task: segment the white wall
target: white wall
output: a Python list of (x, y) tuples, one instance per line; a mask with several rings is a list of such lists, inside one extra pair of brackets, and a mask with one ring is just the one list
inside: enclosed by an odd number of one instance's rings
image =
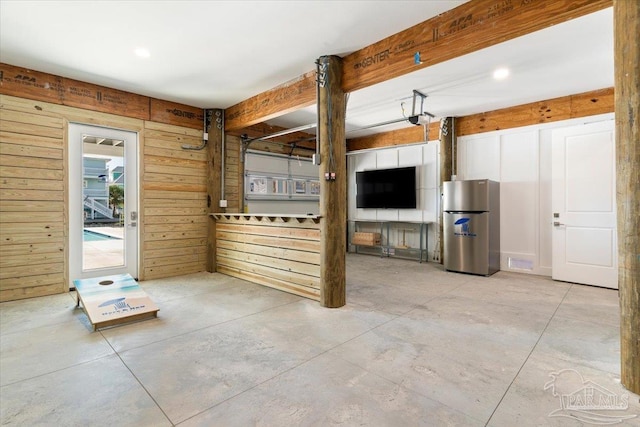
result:
[(457, 173), (458, 179), (491, 179), (501, 182), (501, 269), (522, 272), (551, 276), (552, 258), (551, 234), (552, 230), (551, 194), (551, 135), (553, 129), (593, 122), (613, 119), (613, 114), (596, 116), (467, 136), (458, 138)]
[[(348, 218), (351, 225), (355, 221), (396, 221), (419, 222), (431, 222), (428, 229), (428, 239), (429, 259), (433, 260), (433, 253), (437, 239), (434, 233), (438, 230), (437, 226), (440, 194), (438, 183), (439, 170), (438, 166), (439, 152), (439, 141), (379, 149), (358, 151), (348, 153)], [(404, 167), (416, 166), (417, 171), (416, 190), (417, 209), (357, 209), (356, 204), (356, 182), (355, 175), (358, 171)], [(415, 248), (419, 246), (419, 234), (406, 232), (405, 236), (407, 244)], [(389, 240), (396, 241), (401, 237), (394, 235)]]
[[(458, 138), (457, 165), (457, 179), (490, 179), (501, 182), (501, 269), (510, 271), (551, 276), (552, 262), (551, 154), (553, 129), (613, 119), (614, 114), (601, 115), (466, 136)], [(427, 143), (348, 153), (348, 217), (350, 222), (355, 221), (418, 221), (431, 222), (428, 233), (429, 260), (435, 260), (434, 253), (438, 247), (438, 216), (441, 190), (438, 186), (439, 168), (439, 141)], [(355, 171), (389, 168), (417, 165), (419, 172), (417, 187), (418, 208), (414, 210), (380, 209), (357, 209), (355, 197)], [(417, 244), (417, 236), (412, 236), (411, 245)]]

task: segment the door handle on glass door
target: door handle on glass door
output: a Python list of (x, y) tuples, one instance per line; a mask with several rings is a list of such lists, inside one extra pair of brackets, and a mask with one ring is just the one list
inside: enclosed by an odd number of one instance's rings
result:
[(136, 227), (137, 225), (137, 213), (136, 211), (132, 211), (131, 213), (130, 211), (130, 217), (131, 221), (128, 225), (131, 227)]

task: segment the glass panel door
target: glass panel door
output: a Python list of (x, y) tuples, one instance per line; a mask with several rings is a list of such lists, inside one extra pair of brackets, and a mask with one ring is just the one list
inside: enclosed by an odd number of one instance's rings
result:
[(137, 209), (137, 133), (86, 125), (70, 124), (69, 129), (70, 153), (69, 157), (70, 245), (70, 282), (76, 279), (126, 273), (137, 278), (138, 256)]

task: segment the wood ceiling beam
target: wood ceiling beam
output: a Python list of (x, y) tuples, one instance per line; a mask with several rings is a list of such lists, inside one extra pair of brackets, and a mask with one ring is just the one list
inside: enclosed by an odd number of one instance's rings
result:
[[(407, 127), (399, 129), (356, 138), (347, 139), (347, 151), (351, 151), (367, 149), (387, 147), (413, 143), (424, 142), (425, 138), (425, 133), (424, 126), (419, 126), (411, 125)], [(437, 140), (439, 131), (440, 121), (430, 123), (429, 132), (429, 140)]]
[[(343, 92), (352, 92), (460, 56), (610, 7), (613, 0), (472, 0), (457, 7), (348, 55), (344, 59), (342, 86)], [(237, 130), (314, 104), (316, 100), (315, 71), (311, 71), (299, 77), (228, 108), (225, 115), (226, 130)], [(414, 64), (414, 54), (420, 52), (421, 64)]]
[[(345, 73), (343, 80), (343, 89), (349, 92), (364, 88), (396, 77), (495, 45), (612, 6), (612, 0), (473, 0), (459, 6), (344, 57)], [(414, 54), (420, 52), (421, 64), (414, 64)]]
[[(614, 112), (614, 87), (525, 104), (456, 118), (456, 136), (463, 136), (532, 125), (547, 123)], [(347, 147), (348, 151), (385, 147), (415, 143), (424, 140), (424, 129), (420, 126), (409, 126), (401, 129), (347, 140)], [(440, 122), (432, 122), (429, 133), (429, 140), (436, 140), (438, 137)]]
[(287, 113), (315, 104), (316, 98), (315, 69), (299, 77), (248, 99), (226, 109), (225, 114), (225, 130), (230, 131), (236, 131)]
[(603, 89), (515, 106), (503, 109), (476, 114), (459, 118), (456, 123), (456, 136), (462, 136), (538, 124), (547, 123), (581, 117), (609, 113), (614, 111), (614, 87)]

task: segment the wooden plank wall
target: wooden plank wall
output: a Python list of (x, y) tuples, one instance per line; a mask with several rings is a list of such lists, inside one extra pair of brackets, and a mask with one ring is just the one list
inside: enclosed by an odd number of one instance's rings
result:
[(197, 146), (202, 143), (202, 131), (152, 122), (145, 122), (145, 144), (141, 164), (143, 169), (141, 181), (144, 204), (141, 221), (142, 264), (141, 279), (146, 280), (192, 273), (206, 270), (207, 223), (208, 219), (206, 178), (207, 174), (206, 150), (182, 150), (182, 144)]
[(0, 301), (60, 293), (68, 289), (68, 271), (65, 260), (67, 253), (66, 154), (65, 121), (61, 117), (35, 110), (31, 113), (9, 107), (2, 104), (0, 109)]
[(216, 218), (216, 236), (217, 268), (218, 272), (319, 301), (320, 293), (320, 232), (318, 220), (302, 218), (301, 222), (296, 218), (274, 217), (257, 217), (246, 215), (218, 214)]
[(243, 199), (243, 180), (244, 166), (241, 161), (241, 142), (240, 138), (227, 135), (225, 143), (225, 197), (227, 201), (227, 210), (221, 209), (221, 211), (232, 212), (244, 212)]
[(203, 131), (181, 126), (162, 124), (51, 103), (0, 94), (0, 301), (4, 301), (67, 292), (69, 287), (68, 266), (68, 210), (67, 135), (69, 121), (130, 130), (139, 133), (140, 155), (140, 257), (139, 276), (141, 280), (205, 271), (207, 214), (206, 203), (206, 160), (204, 151), (188, 151), (181, 148), (181, 144), (200, 145)]

